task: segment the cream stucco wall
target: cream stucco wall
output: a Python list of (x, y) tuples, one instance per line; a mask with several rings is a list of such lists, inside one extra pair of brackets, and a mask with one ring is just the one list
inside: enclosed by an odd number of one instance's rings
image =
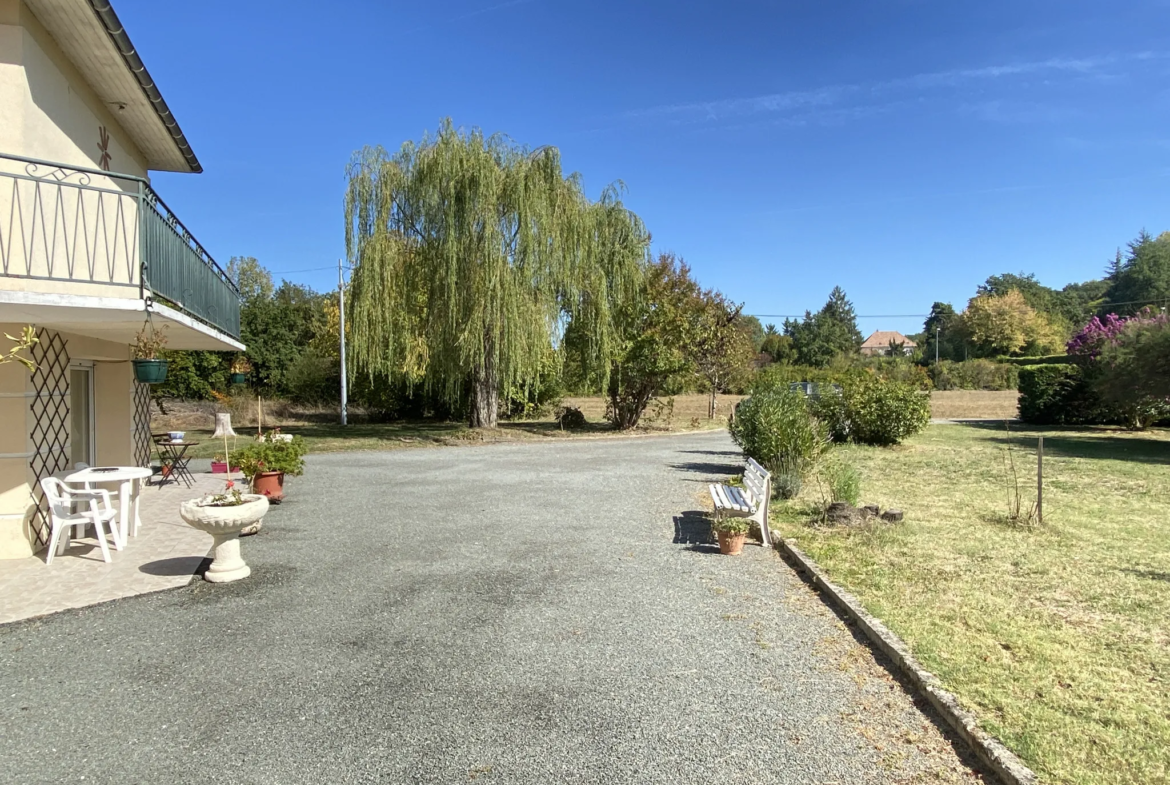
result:
[[(38, 448), (63, 450), (67, 457), (70, 445), (67, 428), (46, 442), (43, 432), (33, 438), (38, 425), (34, 412), (37, 390), (30, 373), (19, 363), (0, 364), (0, 525), (0, 559), (28, 557), (34, 553), (35, 541), (31, 527), (36, 502), (33, 492), (36, 480), (31, 469), (31, 459)], [(90, 361), (93, 369), (94, 435), (94, 460), (103, 465), (135, 465), (133, 442), (134, 381), (128, 346), (69, 333), (58, 333), (64, 341), (69, 362)], [(0, 332), (16, 333), (22, 325), (0, 324)], [(68, 387), (59, 385), (47, 394), (67, 397)]]
[[(3, 238), (5, 267), (0, 289), (130, 298), (139, 298), (140, 266), (137, 181), (89, 174), (62, 175), (48, 166), (35, 166), (0, 158), (0, 214), (17, 219)], [(145, 159), (116, 119), (117, 109), (104, 105), (25, 4), (17, 0), (0, 0), (0, 152), (89, 168), (101, 168), (146, 178)], [(102, 159), (103, 128), (107, 136), (108, 162)]]
[(100, 129), (104, 125), (109, 135), (110, 170), (145, 177), (147, 173), (144, 157), (116, 119), (117, 107), (107, 107), (88, 85), (27, 6), (17, 0), (0, 0), (0, 108), (0, 151), (91, 168), (101, 168)]

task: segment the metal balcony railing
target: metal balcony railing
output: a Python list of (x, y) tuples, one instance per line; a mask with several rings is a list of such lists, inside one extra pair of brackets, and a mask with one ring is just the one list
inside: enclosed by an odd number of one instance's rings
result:
[(135, 288), (137, 297), (151, 296), (237, 339), (240, 333), (240, 301), (238, 288), (143, 178), (0, 153), (0, 275), (44, 281), (51, 291), (60, 291), (60, 285), (81, 284), (90, 292), (127, 297), (122, 288)]

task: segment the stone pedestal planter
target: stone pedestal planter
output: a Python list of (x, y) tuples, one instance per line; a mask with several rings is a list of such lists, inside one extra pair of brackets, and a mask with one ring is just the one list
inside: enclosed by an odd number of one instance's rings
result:
[(186, 523), (194, 528), (210, 533), (214, 539), (214, 561), (205, 574), (205, 580), (212, 582), (228, 582), (248, 577), (250, 569), (241, 557), (239, 537), (242, 530), (255, 524), (263, 518), (269, 507), (268, 498), (254, 494), (244, 494), (245, 504), (226, 506), (215, 506), (206, 504), (200, 499), (183, 502), (180, 507), (180, 515)]

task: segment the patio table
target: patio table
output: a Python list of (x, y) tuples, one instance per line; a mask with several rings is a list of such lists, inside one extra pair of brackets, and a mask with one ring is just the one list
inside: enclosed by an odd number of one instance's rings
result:
[(157, 485), (165, 485), (168, 481), (177, 482), (181, 480), (190, 488), (194, 481), (188, 466), (190, 459), (186, 455), (188, 450), (200, 443), (193, 441), (174, 441), (163, 438), (156, 438), (155, 444), (159, 448), (161, 477)]
[(66, 475), (62, 480), (67, 483), (78, 483), (119, 482), (118, 496), (119, 502), (119, 530), (121, 543), (126, 543), (130, 528), (130, 513), (132, 507), (133, 517), (133, 533), (136, 537), (140, 523), (138, 512), (141, 481), (153, 475), (151, 469), (140, 467), (89, 467)]

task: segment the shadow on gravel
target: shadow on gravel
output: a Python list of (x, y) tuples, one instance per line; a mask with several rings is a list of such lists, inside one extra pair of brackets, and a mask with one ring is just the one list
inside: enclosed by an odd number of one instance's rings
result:
[(713, 553), (718, 552), (718, 547), (711, 531), (710, 521), (707, 512), (692, 510), (673, 517), (675, 531), (673, 543), (687, 545), (689, 550), (700, 552)]
[(195, 556), (187, 557), (169, 558), (146, 563), (139, 566), (140, 571), (147, 574), (159, 576), (174, 576), (195, 575), (202, 577), (212, 562), (210, 558)]

